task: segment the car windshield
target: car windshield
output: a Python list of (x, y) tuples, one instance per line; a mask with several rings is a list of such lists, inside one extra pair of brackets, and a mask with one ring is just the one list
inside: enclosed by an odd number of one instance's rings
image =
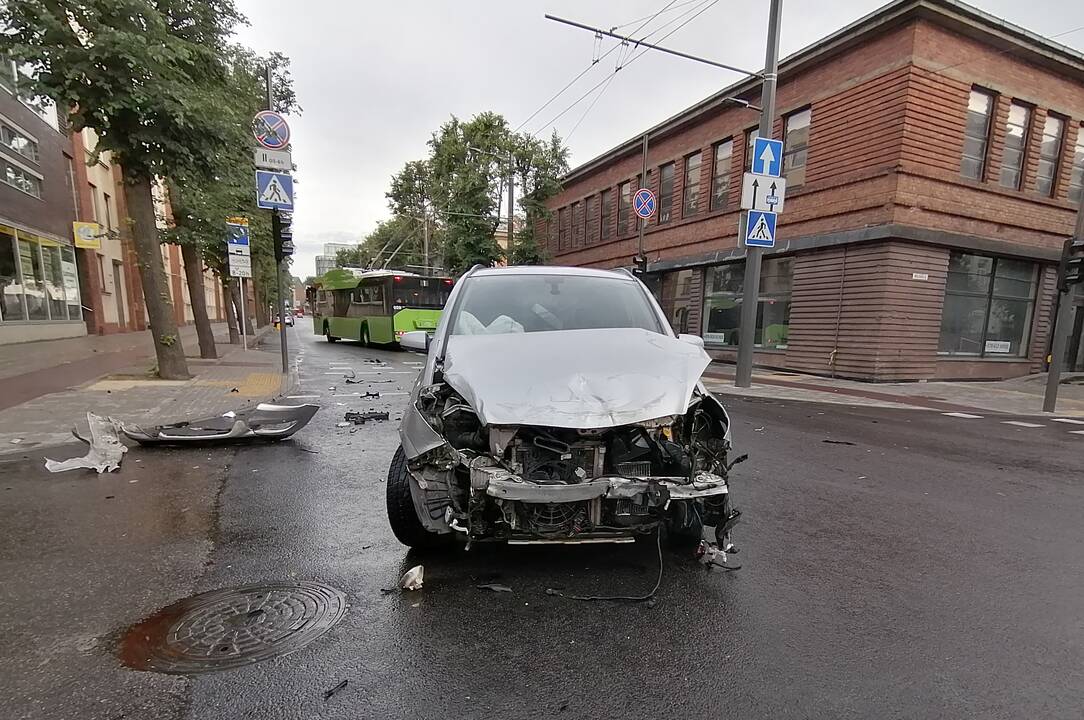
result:
[(458, 304), (451, 334), (458, 335), (495, 334), (607, 328), (639, 328), (661, 333), (658, 318), (639, 284), (625, 279), (578, 275), (507, 274), (472, 277), (462, 290), (463, 296)]

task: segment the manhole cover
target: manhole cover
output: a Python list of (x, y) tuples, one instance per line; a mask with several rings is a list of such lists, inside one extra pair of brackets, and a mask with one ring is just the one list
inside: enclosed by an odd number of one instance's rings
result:
[(346, 612), (346, 596), (337, 589), (315, 582), (302, 582), (254, 585), (208, 592), (175, 603), (128, 630), (120, 644), (119, 655), (124, 664), (135, 669), (177, 674), (191, 674), (235, 668), (293, 652), (304, 647), (336, 624)]

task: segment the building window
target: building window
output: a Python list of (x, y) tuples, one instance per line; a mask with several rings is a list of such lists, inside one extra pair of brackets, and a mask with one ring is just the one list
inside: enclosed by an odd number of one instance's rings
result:
[(749, 173), (752, 168), (752, 160), (755, 140), (759, 135), (759, 128), (755, 127), (746, 131), (745, 136), (746, 141), (745, 148), (745, 156), (743, 162), (744, 170)]
[(40, 198), (42, 193), (42, 182), (40, 177), (22, 168), (8, 162), (0, 162), (1, 169), (0, 180), (12, 187), (22, 191), (36, 198)]
[(619, 185), (619, 196), (618, 219), (617, 233), (619, 237), (624, 236), (628, 231), (632, 212), (631, 203), (631, 185), (628, 181)]
[(1078, 134), (1074, 150), (1074, 154), (1072, 162), (1072, 169), (1069, 187), (1069, 198), (1071, 202), (1079, 205), (1084, 197), (1084, 124), (1078, 130)]
[[(703, 335), (705, 342), (720, 345), (738, 346), (739, 341), (741, 308), (744, 279), (744, 262), (738, 262), (711, 268), (707, 271), (705, 281), (704, 320), (705, 326)], [(766, 258), (762, 264), (755, 336), (755, 346), (768, 349), (787, 349), (793, 273), (793, 258)]]
[(568, 212), (568, 206), (559, 209), (558, 214), (558, 250), (567, 250), (568, 246), (570, 227), (570, 222)]
[(28, 320), (49, 320), (49, 315), (45, 289), (45, 278), (40, 253), (40, 247), (37, 241), (27, 234), (20, 232), (17, 243), (19, 249), (20, 267)]
[(598, 196), (592, 196), (586, 199), (585, 227), (586, 239), (585, 244), (593, 244), (599, 240), (598, 227), (592, 233), (591, 226), (591, 221), (598, 218)]
[(608, 188), (602, 191), (601, 196), (600, 235), (601, 240), (607, 240), (611, 234), (611, 218), (613, 210), (613, 190)]
[(710, 210), (714, 210), (726, 207), (729, 193), (731, 164), (733, 149), (733, 141), (729, 139), (715, 145), (713, 155), (713, 170), (711, 184)]
[(16, 63), (9, 58), (0, 56), (0, 87), (13, 94), (17, 91), (18, 82), (17, 84), (18, 75)]
[(573, 225), (572, 234), (572, 247), (578, 247), (583, 245), (584, 236), (583, 229), (584, 229), (583, 222), (584, 215), (582, 202), (575, 202), (572, 206), (572, 216), (571, 220)]
[(659, 302), (674, 331), (678, 333), (697, 332), (698, 328), (693, 327), (692, 318), (695, 308), (696, 299), (694, 275), (700, 272), (688, 269), (662, 274), (659, 286)]
[(980, 181), (984, 179), (992, 112), (995, 96), (979, 89), (974, 89), (970, 92), (961, 163), (961, 176)]
[(103, 193), (104, 203), (104, 215), (105, 225), (108, 231), (113, 231), (113, 211), (111, 198), (108, 193)]
[(1026, 357), (1036, 285), (1036, 265), (1032, 262), (976, 255), (953, 251), (950, 255), (938, 352), (948, 355)]
[(1065, 123), (1062, 118), (1051, 114), (1045, 120), (1039, 153), (1039, 157), (1036, 181), (1036, 189), (1042, 194), (1053, 198), (1056, 188), (1056, 182), (1062, 146)]
[(674, 194), (674, 163), (668, 163), (660, 167), (660, 187), (658, 201), (658, 221), (660, 224), (669, 222), (671, 218), (671, 212)]
[(39, 161), (39, 150), (37, 142), (17, 129), (5, 123), (0, 122), (0, 143), (9, 149), (36, 163)]
[(1030, 120), (1031, 108), (1012, 102), (1006, 126), (1006, 136), (1000, 175), (1000, 185), (1007, 188), (1020, 189), (1022, 180)]
[(683, 206), (683, 217), (689, 217), (697, 214), (699, 207), (699, 200), (701, 157), (701, 151), (685, 158), (684, 167)]
[(45, 278), (45, 287), (50, 316), (54, 320), (67, 320), (67, 308), (65, 300), (65, 284), (60, 243), (42, 238), (40, 242)]
[(25, 311), (22, 290), (17, 261), (18, 255), (15, 229), (8, 226), (0, 225), (0, 293), (0, 320), (7, 321), (16, 321), (25, 320)]
[(74, 250), (71, 246), (63, 245), (61, 249), (61, 269), (65, 291), (65, 295), (68, 311), (67, 315), (70, 320), (81, 320), (81, 300), (79, 288), (78, 273)]
[(786, 179), (789, 187), (796, 187), (801, 185), (805, 182), (811, 112), (808, 108), (785, 117), (784, 149), (783, 156), (783, 175)]

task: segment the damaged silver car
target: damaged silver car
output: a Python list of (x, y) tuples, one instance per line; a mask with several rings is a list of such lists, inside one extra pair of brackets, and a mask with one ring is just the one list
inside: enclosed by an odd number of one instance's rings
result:
[(402, 420), (400, 442), (389, 471), (387, 493), (389, 519), (397, 539), (411, 547), (428, 546), (452, 534), (469, 542), (496, 540), (514, 544), (626, 542), (665, 526), (671, 536), (700, 541), (705, 528), (714, 527), (721, 548), (729, 548), (729, 532), (740, 514), (731, 507), (728, 480), (731, 446), (730, 420), (722, 405), (698, 380), (710, 361), (698, 336), (675, 335), (648, 289), (629, 272), (559, 267), (474, 268), (454, 288), (435, 334), (407, 332), (400, 344), (428, 355)]

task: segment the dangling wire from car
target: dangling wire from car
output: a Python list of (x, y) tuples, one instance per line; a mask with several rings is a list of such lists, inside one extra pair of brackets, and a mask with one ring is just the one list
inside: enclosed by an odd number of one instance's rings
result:
[(546, 594), (579, 601), (604, 601), (627, 602), (643, 602), (653, 600), (660, 587), (663, 573), (662, 532), (661, 527), (656, 530), (659, 569), (655, 584), (647, 594), (636, 596), (624, 596), (620, 595), (606, 596), (582, 596), (565, 593), (553, 588), (546, 588)]

